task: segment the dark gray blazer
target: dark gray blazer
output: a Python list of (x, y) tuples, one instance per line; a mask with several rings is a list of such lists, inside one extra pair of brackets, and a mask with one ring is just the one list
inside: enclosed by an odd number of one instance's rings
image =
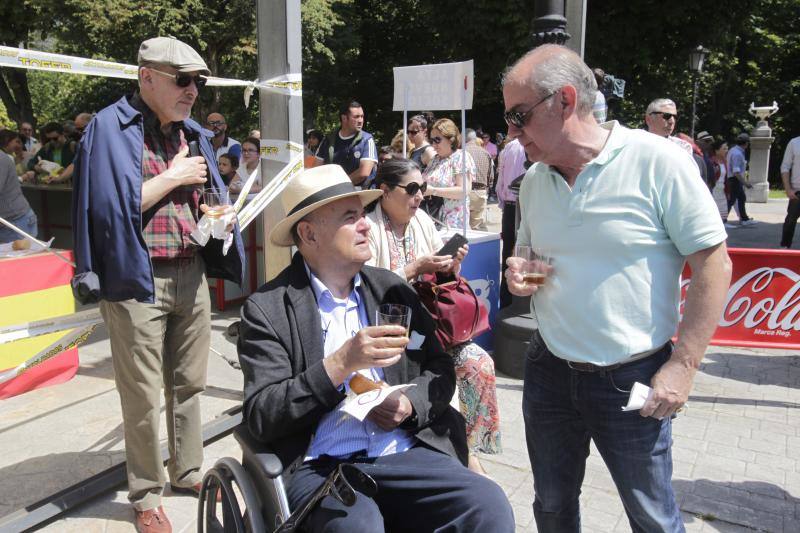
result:
[[(301, 255), (296, 253), (289, 268), (250, 296), (242, 308), (238, 352), (244, 377), (244, 419), (255, 437), (271, 445), (285, 465), (292, 463), (307, 450), (311, 436), (322, 416), (336, 407), (346, 396), (331, 383), (322, 363), (324, 357), (321, 321), (316, 301)], [(416, 418), (413, 424), (405, 423), (402, 427), (409, 430), (423, 443), (457, 458), (466, 465), (467, 451), (464, 419), (448, 404), (455, 390), (455, 371), (451, 356), (444, 351), (435, 336), (433, 319), (420, 303), (414, 289), (395, 274), (387, 270), (364, 266), (360, 272), (362, 281), (360, 291), (370, 323), (374, 322), (375, 310), (380, 303), (402, 303), (412, 308), (411, 330), (426, 336), (420, 350), (408, 350), (397, 364), (383, 369), (388, 384), (415, 383), (416, 387), (404, 391), (413, 406)]]

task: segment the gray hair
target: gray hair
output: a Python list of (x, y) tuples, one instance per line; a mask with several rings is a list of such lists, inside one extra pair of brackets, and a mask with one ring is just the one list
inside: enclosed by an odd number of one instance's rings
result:
[(663, 107), (668, 106), (677, 107), (675, 103), (671, 99), (665, 98), (658, 98), (650, 102), (646, 110), (646, 114), (648, 115), (653, 112), (659, 111)]
[[(512, 82), (521, 83), (528, 86), (543, 96), (555, 93), (563, 87), (569, 85), (575, 88), (577, 93), (576, 107), (579, 114), (583, 115), (591, 113), (596, 97), (597, 85), (594, 74), (577, 54), (565, 47), (558, 45), (542, 45), (530, 51), (505, 72), (502, 79), (502, 85)], [(527, 79), (519, 79), (514, 71), (532, 55), (545, 53), (544, 58), (531, 69)]]
[(477, 139), (477, 135), (474, 129), (468, 128), (466, 130), (465, 128), (466, 141), (467, 143), (475, 141)]

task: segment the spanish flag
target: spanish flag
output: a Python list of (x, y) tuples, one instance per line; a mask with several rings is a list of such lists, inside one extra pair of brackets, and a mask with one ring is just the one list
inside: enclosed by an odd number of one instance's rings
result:
[[(5, 327), (73, 314), (77, 308), (70, 286), (74, 268), (49, 252), (34, 255), (0, 259), (0, 332)], [(40, 363), (26, 369), (11, 379), (0, 383), (0, 399), (8, 398), (35, 389), (68, 381), (76, 374), (79, 364), (77, 347), (72, 347), (43, 359)], [(65, 331), (54, 332), (11, 341), (0, 344), (0, 374), (15, 369), (64, 336)], [(72, 260), (72, 252), (61, 252), (64, 256)]]

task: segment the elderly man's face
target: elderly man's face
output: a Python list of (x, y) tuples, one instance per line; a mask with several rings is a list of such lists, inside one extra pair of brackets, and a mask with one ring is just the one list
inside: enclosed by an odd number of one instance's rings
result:
[(206, 127), (214, 133), (215, 137), (218, 136), (224, 135), (227, 129), (227, 125), (224, 116), (218, 113), (212, 113), (207, 116)]
[[(556, 122), (550, 101), (559, 97), (558, 91), (551, 95), (541, 95), (525, 84), (512, 82), (505, 85), (503, 89), (503, 93), (506, 111), (515, 111), (525, 115), (524, 121), (521, 127), (508, 123), (508, 134), (512, 139), (516, 138), (525, 149), (529, 161), (534, 162), (541, 161), (550, 164), (556, 164), (556, 157), (562, 137), (561, 132), (563, 125)], [(521, 78), (525, 78), (524, 73)]]
[(307, 219), (306, 223), (310, 224), (314, 239), (313, 245), (309, 249), (303, 248), (304, 255), (312, 254), (316, 257), (324, 260), (324, 264), (334, 268), (343, 264), (364, 263), (372, 257), (368, 241), (369, 226), (365, 218), (361, 200), (357, 197), (350, 197), (335, 201), (320, 208), (312, 213)]
[(33, 126), (29, 123), (22, 123), (20, 127), (19, 132), (26, 137), (29, 138), (33, 136)]
[[(154, 65), (149, 67), (142, 67), (140, 75), (140, 87), (146, 102), (157, 115), (162, 124), (182, 121), (189, 118), (193, 105), (199, 94), (199, 89), (196, 81), (189, 82), (185, 87), (179, 86), (176, 78), (177, 70), (167, 65)], [(188, 76), (195, 81), (200, 76), (200, 72), (180, 73), (182, 77)]]
[(650, 132), (663, 137), (669, 137), (674, 131), (677, 119), (677, 111), (675, 105), (665, 105), (652, 112), (648, 113), (645, 119), (648, 129)]

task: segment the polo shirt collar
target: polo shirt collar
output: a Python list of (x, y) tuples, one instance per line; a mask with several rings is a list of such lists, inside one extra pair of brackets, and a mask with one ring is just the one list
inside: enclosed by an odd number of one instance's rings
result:
[(601, 152), (592, 160), (586, 166), (595, 164), (601, 166), (606, 164), (614, 158), (625, 146), (627, 138), (627, 131), (616, 120), (600, 124), (600, 127), (610, 131), (610, 134)]

